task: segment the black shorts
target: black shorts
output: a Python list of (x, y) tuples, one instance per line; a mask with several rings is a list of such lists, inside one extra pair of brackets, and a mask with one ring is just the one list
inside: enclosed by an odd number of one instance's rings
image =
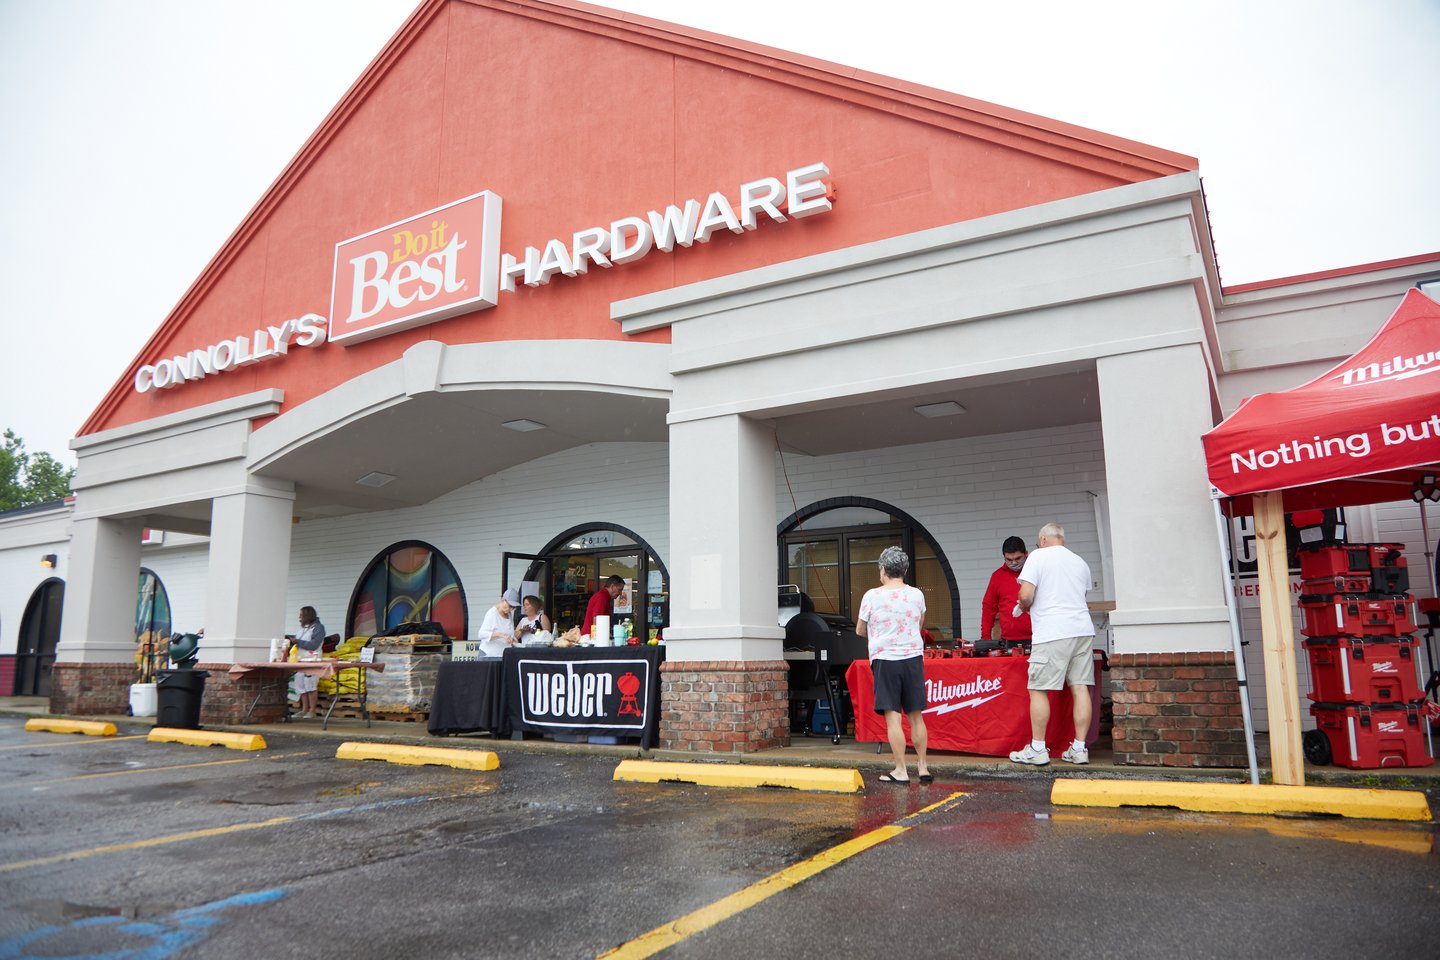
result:
[(923, 671), (923, 656), (917, 656), (902, 660), (871, 660), (874, 679), (874, 712), (899, 711), (905, 713), (921, 711), (926, 707), (926, 696)]

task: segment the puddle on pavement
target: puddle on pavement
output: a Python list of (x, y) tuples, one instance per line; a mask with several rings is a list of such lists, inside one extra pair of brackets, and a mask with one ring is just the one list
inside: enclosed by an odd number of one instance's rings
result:
[(1154, 811), (1150, 808), (1126, 808), (1126, 815), (1080, 810), (1055, 811), (1050, 816), (1057, 829), (1073, 828), (1100, 829), (1132, 835), (1178, 830), (1192, 833), (1201, 830), (1260, 831), (1279, 837), (1337, 842), (1381, 847), (1399, 852), (1423, 855), (1436, 853), (1436, 824), (1415, 822), (1368, 821), (1328, 816), (1297, 816), (1283, 817), (1167, 811)]
[(133, 905), (127, 906), (114, 906), (83, 904), (60, 899), (55, 900), (33, 901), (16, 904), (16, 909), (24, 912), (44, 923), (50, 924), (101, 917), (118, 917), (126, 919), (137, 919), (140, 915), (139, 908)]

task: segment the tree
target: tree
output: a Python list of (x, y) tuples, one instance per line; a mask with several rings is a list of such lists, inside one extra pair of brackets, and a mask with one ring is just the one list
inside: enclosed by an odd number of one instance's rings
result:
[(0, 451), (0, 511), (63, 499), (70, 495), (75, 468), (66, 468), (49, 453), (41, 452), (32, 455), (26, 451), (24, 441), (8, 428), (3, 435), (4, 444)]

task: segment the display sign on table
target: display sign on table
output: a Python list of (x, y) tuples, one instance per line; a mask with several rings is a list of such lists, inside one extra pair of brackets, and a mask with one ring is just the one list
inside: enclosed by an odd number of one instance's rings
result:
[(485, 656), (481, 648), (481, 640), (456, 640), (452, 642), (451, 661), (471, 661), (479, 659)]
[(508, 649), (505, 653), (504, 699), (508, 730), (559, 734), (614, 737), (639, 737), (642, 748), (653, 748), (658, 741), (660, 707), (659, 668), (664, 659), (664, 649), (655, 645), (618, 648)]

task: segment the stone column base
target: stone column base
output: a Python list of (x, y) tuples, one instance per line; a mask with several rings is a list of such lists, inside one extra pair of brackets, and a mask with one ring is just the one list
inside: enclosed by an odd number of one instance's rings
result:
[(1110, 657), (1114, 755), (1116, 763), (1178, 767), (1243, 767), (1247, 765), (1243, 717), (1233, 652), (1117, 654)]
[(685, 661), (661, 663), (661, 710), (659, 742), (660, 749), (739, 754), (790, 745), (788, 663), (780, 661)]

